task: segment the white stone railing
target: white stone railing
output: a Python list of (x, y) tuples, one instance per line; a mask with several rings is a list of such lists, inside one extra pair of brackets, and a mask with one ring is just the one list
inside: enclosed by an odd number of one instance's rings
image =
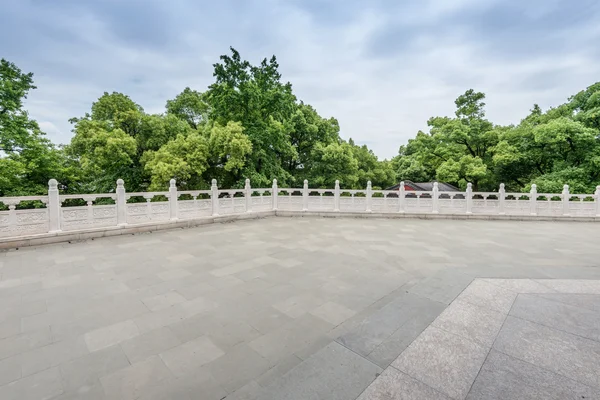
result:
[[(216, 180), (212, 181), (211, 190), (178, 191), (175, 180), (171, 180), (169, 190), (162, 192), (126, 192), (123, 181), (119, 179), (114, 193), (59, 195), (57, 180), (52, 179), (46, 196), (1, 197), (0, 202), (9, 208), (0, 212), (0, 238), (7, 238), (57, 232), (72, 231), (115, 226), (132, 226), (154, 222), (196, 219), (206, 217), (273, 211), (350, 213), (407, 214), (425, 214), (551, 217), (600, 217), (600, 185), (594, 194), (571, 194), (566, 184), (562, 193), (538, 193), (534, 184), (529, 193), (506, 193), (502, 183), (498, 192), (473, 192), (470, 183), (465, 192), (440, 192), (436, 182), (432, 191), (406, 191), (402, 181), (399, 191), (373, 190), (369, 181), (366, 190), (341, 189), (337, 180), (334, 189), (311, 189), (305, 180), (303, 188), (279, 188), (275, 179), (271, 188), (251, 188), (248, 179), (244, 189), (218, 189)], [(83, 206), (69, 206), (63, 203), (70, 200), (81, 200), (87, 204)], [(37, 208), (18, 208), (22, 202), (33, 202)], [(146, 202), (130, 202), (134, 197), (143, 198)]]

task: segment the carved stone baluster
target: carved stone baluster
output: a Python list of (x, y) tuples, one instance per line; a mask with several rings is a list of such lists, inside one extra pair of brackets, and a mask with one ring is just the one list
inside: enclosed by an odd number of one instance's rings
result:
[(272, 210), (276, 211), (278, 207), (278, 191), (277, 180), (275, 179), (273, 180), (272, 189), (272, 194), (271, 192), (272, 200)]
[(595, 215), (598, 217), (600, 217), (600, 185), (596, 187), (595, 196)]
[(178, 220), (178, 190), (176, 184), (176, 180), (171, 178), (170, 183), (168, 200), (169, 204), (169, 216), (170, 220)]
[(472, 188), (472, 184), (470, 183), (467, 184), (466, 197), (466, 212), (467, 214), (471, 214), (472, 212), (472, 199), (473, 195)]
[(57, 232), (61, 230), (61, 226), (60, 222), (61, 216), (61, 204), (59, 192), (58, 187), (58, 183), (56, 179), (50, 179), (48, 183), (49, 184), (48, 197), (48, 204), (49, 232)]
[(216, 179), (212, 179), (211, 186), (211, 193), (212, 211), (212, 215), (214, 216), (219, 215), (219, 196), (217, 184), (217, 180)]
[(152, 208), (151, 201), (153, 197), (154, 196), (145, 195), (144, 198), (145, 199), (147, 203), (146, 208), (146, 212), (148, 220), (152, 220)]
[(245, 179), (245, 187), (246, 207), (246, 212), (251, 212), (252, 210), (252, 192), (249, 179)]
[(86, 198), (87, 208), (87, 219), (91, 225), (92, 224), (93, 224), (94, 219), (93, 202), (94, 199), (90, 198)]
[(404, 213), (405, 211), (405, 186), (404, 181), (402, 181), (400, 182), (399, 193), (399, 213)]
[(336, 180), (335, 182), (334, 197), (334, 211), (339, 212), (340, 210), (340, 184), (339, 180)]
[(530, 204), (530, 215), (534, 215), (533, 216), (537, 215), (537, 209), (536, 211), (537, 205), (536, 206), (537, 198), (537, 185), (533, 183), (531, 188), (530, 195), (530, 200), (529, 198)]
[(303, 199), (303, 211), (308, 211), (308, 193), (309, 195), (308, 186), (308, 180), (304, 180), (304, 184), (302, 193)]
[(432, 213), (436, 214), (439, 213), (439, 187), (438, 182), (434, 182), (433, 186), (432, 195)]
[(9, 208), (8, 221), (8, 229), (11, 230), (16, 230), (18, 223), (16, 211), (16, 207), (19, 202), (20, 201), (17, 200), (13, 201), (5, 201), (5, 203), (8, 207)]
[(124, 185), (124, 181), (121, 179), (117, 179), (116, 197), (117, 221), (118, 225), (127, 225), (127, 211), (126, 194)]
[(505, 212), (505, 195), (506, 197), (505, 190), (505, 184), (501, 182), (499, 192), (498, 198), (499, 196), (499, 214), (504, 216)]
[(366, 196), (366, 212), (371, 212), (372, 210), (372, 186), (371, 181), (368, 181), (367, 183)]

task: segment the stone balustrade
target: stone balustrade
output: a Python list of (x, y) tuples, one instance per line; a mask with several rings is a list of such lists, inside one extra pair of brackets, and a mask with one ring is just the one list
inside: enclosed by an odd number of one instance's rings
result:
[(500, 218), (504, 216), (525, 216), (529, 219), (562, 219), (566, 217), (573, 219), (600, 220), (600, 185), (593, 194), (572, 194), (566, 184), (561, 193), (538, 193), (535, 184), (529, 193), (508, 193), (502, 183), (497, 192), (473, 192), (470, 182), (465, 192), (448, 192), (440, 191), (436, 182), (432, 191), (406, 191), (402, 182), (398, 191), (374, 190), (369, 182), (365, 190), (343, 189), (337, 180), (333, 189), (310, 188), (307, 180), (301, 188), (280, 188), (275, 179), (271, 188), (252, 188), (248, 179), (243, 189), (219, 189), (214, 178), (210, 190), (178, 191), (175, 180), (171, 180), (168, 192), (126, 192), (125, 183), (119, 178), (114, 193), (60, 195), (57, 180), (50, 179), (47, 196), (0, 197), (0, 202), (6, 210), (0, 212), (0, 239), (26, 237), (34, 235), (116, 227), (128, 227), (161, 222), (193, 220), (222, 216), (270, 212), (284, 215), (317, 213), (375, 215), (409, 215), (450, 217), (487, 216)]

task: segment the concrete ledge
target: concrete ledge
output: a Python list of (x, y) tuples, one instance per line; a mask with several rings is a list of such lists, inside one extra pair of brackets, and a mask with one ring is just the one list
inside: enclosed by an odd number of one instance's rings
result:
[(447, 214), (413, 213), (340, 212), (326, 211), (300, 211), (279, 210), (275, 211), (265, 211), (216, 216), (202, 217), (194, 219), (164, 221), (132, 225), (101, 227), (82, 230), (65, 231), (17, 237), (0, 238), (0, 249), (6, 249), (40, 245), (61, 242), (80, 241), (95, 238), (114, 236), (171, 229), (189, 228), (207, 224), (222, 223), (241, 220), (262, 218), (272, 216), (282, 217), (319, 218), (350, 218), (417, 219), (490, 220), (526, 221), (555, 221), (600, 222), (600, 217), (547, 216), (513, 215)]
[(279, 217), (314, 217), (337, 218), (372, 218), (401, 219), (405, 218), (412, 219), (441, 219), (464, 220), (501, 220), (524, 221), (553, 221), (586, 222), (600, 222), (600, 217), (551, 216), (513, 215), (491, 215), (469, 214), (443, 214), (421, 213), (398, 213), (356, 212), (311, 211), (301, 211), (277, 210), (275, 215)]
[(275, 215), (274, 211), (266, 211), (262, 212), (255, 212), (217, 216), (202, 217), (194, 219), (161, 221), (141, 224), (103, 227), (81, 230), (65, 231), (24, 236), (14, 237), (0, 238), (0, 249), (7, 249), (55, 243), (86, 240), (96, 238), (157, 231), (162, 230), (188, 228), (209, 224), (218, 223), (223, 223), (232, 221), (262, 218)]

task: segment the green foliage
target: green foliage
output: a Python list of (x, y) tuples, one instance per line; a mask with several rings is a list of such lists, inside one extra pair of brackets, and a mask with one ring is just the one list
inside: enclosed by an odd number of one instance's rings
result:
[(56, 148), (43, 134), (35, 121), (30, 119), (27, 113), (23, 108), (23, 101), (31, 90), (36, 88), (33, 84), (33, 73), (24, 73), (12, 63), (3, 59), (0, 62), (0, 197), (37, 194), (43, 194), (47, 192), (47, 183), (50, 178), (56, 178), (67, 184), (77, 180), (77, 168), (61, 149)]
[(182, 189), (209, 188), (211, 178), (217, 178), (221, 187), (243, 187), (245, 178), (249, 178), (253, 187), (269, 187), (275, 177), (281, 186), (301, 187), (306, 178), (311, 187), (332, 187), (338, 179), (342, 188), (365, 188), (370, 180), (374, 188), (385, 188), (402, 180), (425, 181), (438, 180), (464, 187), (471, 181), (475, 190), (497, 190), (500, 181), (511, 191), (528, 190), (534, 182), (540, 192), (561, 192), (563, 184), (569, 184), (572, 191), (591, 193), (600, 182), (600, 82), (572, 96), (566, 103), (545, 111), (536, 105), (518, 125), (497, 126), (485, 118), (485, 94), (469, 89), (455, 100), (455, 117), (433, 117), (428, 120), (428, 132), (419, 131), (406, 145), (400, 146), (399, 155), (390, 161), (378, 159), (368, 147), (340, 138), (340, 127), (336, 118), (324, 118), (311, 106), (297, 99), (289, 82), (283, 81), (276, 58), (264, 59), (257, 65), (253, 65), (232, 48), (230, 55), (223, 55), (214, 66), (214, 83), (203, 93), (187, 87), (173, 99), (167, 101), (164, 114), (150, 114), (124, 93), (104, 93), (84, 116), (71, 119), (74, 135), (68, 147), (55, 147), (23, 109), (23, 101), (34, 87), (32, 74), (23, 72), (6, 60), (0, 61), (0, 196), (45, 193), (49, 178), (56, 178), (66, 192), (106, 192), (114, 190), (116, 179), (125, 179), (127, 191), (166, 190), (170, 179), (175, 178)]
[(568, 184), (572, 192), (591, 193), (600, 182), (600, 82), (573, 96), (567, 103), (543, 112), (539, 106), (535, 105), (528, 116), (515, 126), (495, 126), (484, 118), (484, 95), (470, 90), (456, 100), (456, 118), (438, 117), (429, 120), (430, 133), (421, 132), (405, 146), (401, 146), (399, 154), (392, 163), (399, 179), (406, 179), (426, 181), (436, 179), (465, 187), (467, 182), (472, 182), (477, 190), (496, 190), (501, 182), (505, 183), (508, 190), (529, 190), (533, 183), (537, 184), (539, 192), (561, 192), (564, 184)]

